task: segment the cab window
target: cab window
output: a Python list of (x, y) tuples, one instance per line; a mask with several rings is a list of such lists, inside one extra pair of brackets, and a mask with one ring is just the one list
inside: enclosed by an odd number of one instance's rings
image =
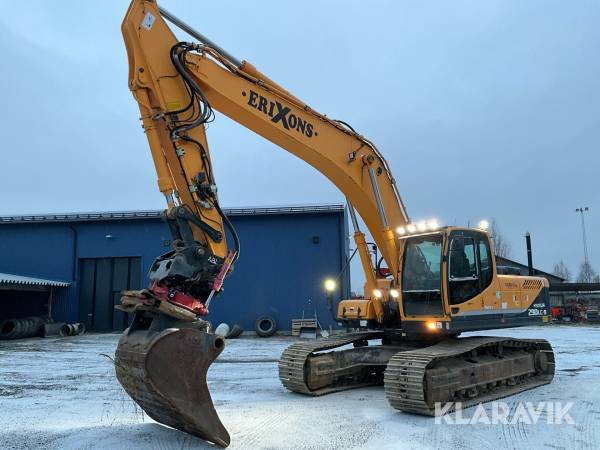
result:
[(448, 263), (448, 285), (449, 289), (448, 296), (450, 304), (458, 304), (466, 301), (474, 297), (485, 289), (492, 281), (492, 266), (491, 255), (487, 239), (478, 233), (468, 232), (458, 232), (451, 236), (449, 248)]
[(488, 242), (484, 237), (480, 237), (478, 244), (479, 254), (480, 267), (481, 275), (481, 288), (484, 289), (491, 283), (492, 279), (492, 267), (489, 247)]
[(448, 279), (450, 304), (456, 304), (461, 303), (475, 296), (479, 291), (478, 266), (477, 262), (475, 241), (472, 237), (468, 237), (457, 235), (451, 239), (450, 246), (448, 269), (449, 275)]
[(409, 316), (426, 315), (430, 316), (443, 314), (443, 309), (441, 293), (441, 266), (443, 243), (443, 236), (437, 233), (429, 235), (411, 237), (406, 240), (402, 272), (402, 298), (404, 313)]

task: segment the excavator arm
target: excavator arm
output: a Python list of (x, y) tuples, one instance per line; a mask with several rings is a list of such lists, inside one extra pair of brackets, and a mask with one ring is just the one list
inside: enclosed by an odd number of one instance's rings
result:
[[(215, 189), (204, 125), (211, 117), (213, 108), (307, 162), (333, 182), (344, 194), (363, 220), (395, 279), (398, 271), (399, 249), (393, 230), (408, 223), (408, 217), (388, 165), (373, 143), (356, 132), (344, 122), (332, 120), (316, 111), (263, 74), (247, 61), (239, 61), (151, 1), (133, 1), (122, 26), (129, 58), (129, 86), (140, 107), (143, 122), (157, 170), (159, 188), (166, 197), (170, 209), (177, 208), (173, 199), (177, 199), (209, 227), (214, 227), (222, 237), (224, 216), (212, 206), (219, 203), (206, 189)], [(223, 258), (227, 253), (224, 240), (219, 240), (200, 227), (195, 227), (194, 238), (210, 248), (211, 253)], [(163, 16), (198, 38), (198, 43), (179, 42), (168, 26)], [(364, 262), (368, 279), (372, 284), (367, 292), (376, 287), (370, 260)], [(193, 123), (184, 116), (192, 114), (194, 103), (204, 115)], [(198, 178), (208, 181), (209, 186), (201, 188)]]
[[(165, 217), (173, 235), (173, 250), (157, 259), (150, 270), (151, 292), (154, 296), (200, 315), (206, 315), (211, 298), (222, 289), (223, 280), (239, 255), (240, 247), (236, 232), (220, 207), (204, 125), (215, 117), (211, 106), (194, 80), (188, 74), (184, 56), (193, 45), (177, 42), (165, 23), (157, 15), (156, 4), (133, 1), (122, 27), (129, 58), (129, 86), (140, 108), (142, 124), (147, 136), (158, 177), (158, 188), (166, 197), (167, 207)], [(226, 229), (230, 232), (235, 244), (234, 249), (228, 250), (225, 237)], [(133, 24), (141, 13), (143, 22)]]

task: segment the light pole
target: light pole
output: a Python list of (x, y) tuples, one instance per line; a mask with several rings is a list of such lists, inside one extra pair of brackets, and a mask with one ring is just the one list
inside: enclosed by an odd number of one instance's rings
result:
[(589, 211), (589, 207), (580, 207), (575, 209), (575, 211), (580, 213), (581, 217), (582, 235), (583, 239), (584, 255), (584, 262), (586, 266), (586, 270), (589, 265), (588, 255), (587, 242), (586, 231), (585, 227), (584, 212), (585, 212)]

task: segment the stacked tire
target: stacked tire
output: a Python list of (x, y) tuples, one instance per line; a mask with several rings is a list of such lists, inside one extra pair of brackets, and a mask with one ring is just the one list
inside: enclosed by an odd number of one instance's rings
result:
[(27, 318), (15, 319), (8, 319), (0, 322), (0, 340), (19, 339), (41, 335), (43, 330), (44, 324), (48, 323), (49, 319), (40, 317), (25, 317)]

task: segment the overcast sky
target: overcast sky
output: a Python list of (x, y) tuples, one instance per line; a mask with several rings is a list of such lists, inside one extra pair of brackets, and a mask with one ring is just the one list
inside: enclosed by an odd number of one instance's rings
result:
[[(513, 247), (513, 258), (526, 262), (523, 234), (532, 233), (535, 265), (548, 272), (561, 257), (575, 273), (583, 257), (580, 221), (574, 210), (580, 205), (592, 208), (586, 217), (591, 261), (600, 270), (600, 176), (600, 1), (375, 1), (367, 3), (356, 1), (193, 1), (163, 0), (161, 4), (241, 59), (246, 59), (319, 111), (352, 124), (360, 132), (373, 140), (388, 159), (412, 219), (436, 217), (445, 224), (467, 225), (482, 218), (495, 219)], [(119, 27), (128, 1), (15, 1), (1, 0), (0, 11), (2, 165), (0, 214), (163, 208), (163, 197), (156, 189), (155, 174), (136, 105), (127, 88), (127, 63)], [(219, 114), (208, 133), (223, 206), (235, 206), (343, 202), (343, 196), (313, 168)]]

